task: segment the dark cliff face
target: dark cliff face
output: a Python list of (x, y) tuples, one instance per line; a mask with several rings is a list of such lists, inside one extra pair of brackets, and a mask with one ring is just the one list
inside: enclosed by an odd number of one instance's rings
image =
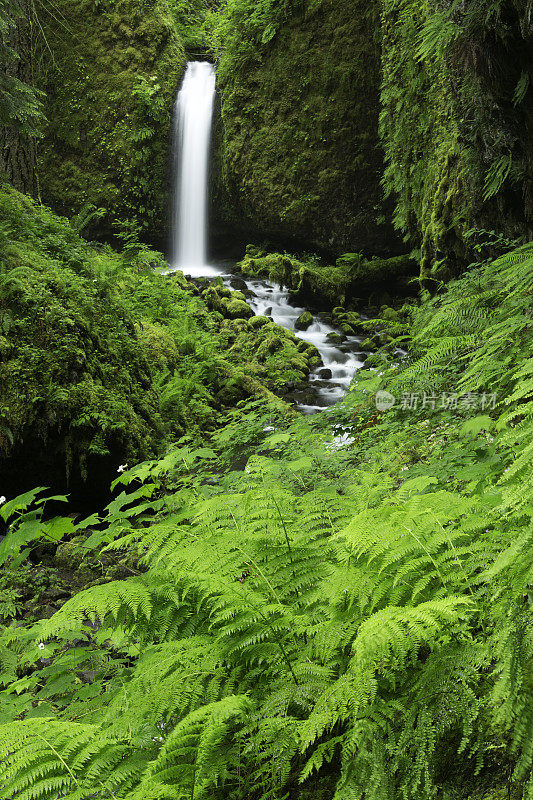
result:
[(174, 98), (185, 65), (186, 55), (167, 0), (148, 0), (142, 4), (135, 0), (59, 0), (52, 6), (44, 0), (38, 4), (39, 19), (45, 36), (39, 39), (39, 52), (34, 68), (37, 85), (46, 92), (45, 111), (47, 122), (39, 149), (39, 180), (42, 199), (60, 213), (71, 216), (90, 204), (106, 209), (107, 213), (99, 223), (100, 232), (107, 233), (112, 219), (139, 219), (144, 237), (157, 242), (165, 240), (169, 202), (168, 181), (171, 117)]
[(217, 230), (225, 229), (244, 237), (266, 237), (279, 241), (332, 252), (353, 250), (384, 254), (395, 251), (399, 243), (388, 222), (391, 214), (384, 204), (380, 185), (384, 165), (378, 135), (380, 71), (380, 24), (378, 4), (357, 0), (326, 0), (313, 11), (287, 11), (272, 39), (265, 43), (248, 41), (246, 29), (223, 47), (220, 63), (220, 118), (217, 129), (214, 174), (214, 220)]

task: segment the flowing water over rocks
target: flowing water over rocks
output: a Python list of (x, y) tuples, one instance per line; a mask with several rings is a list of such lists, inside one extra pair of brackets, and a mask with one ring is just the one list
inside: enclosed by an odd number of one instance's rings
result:
[[(315, 314), (312, 324), (304, 331), (297, 331), (296, 322), (306, 309), (292, 305), (287, 291), (268, 281), (260, 279), (244, 280), (250, 294), (248, 301), (256, 314), (268, 316), (276, 323), (294, 332), (297, 337), (314, 345), (319, 351), (324, 365), (316, 369), (310, 375), (308, 389), (292, 391), (292, 397), (303, 412), (314, 413), (338, 401), (344, 396), (357, 369), (363, 367), (363, 362), (357, 354), (360, 337), (344, 336), (322, 319), (320, 314)], [(342, 337), (342, 343), (333, 343), (328, 337), (329, 333)], [(231, 286), (233, 280), (228, 276), (224, 280)]]
[(234, 272), (231, 265), (219, 263), (219, 265), (209, 265), (207, 269), (201, 268), (185, 271), (186, 276), (193, 279), (221, 277), (226, 286), (243, 292), (256, 315), (269, 317), (277, 324), (294, 332), (296, 337), (312, 344), (319, 350), (323, 364), (312, 371), (305, 386), (298, 385), (288, 390), (286, 399), (293, 401), (303, 413), (311, 414), (322, 410), (340, 400), (345, 394), (356, 371), (362, 367), (366, 356), (359, 348), (362, 337), (344, 335), (328, 322), (327, 315), (322, 312), (312, 312), (313, 322), (305, 331), (298, 331), (296, 325), (297, 321), (307, 309), (292, 304), (289, 292), (272, 282), (262, 279), (250, 279)]
[(312, 372), (308, 385), (289, 388), (288, 398), (292, 399), (304, 413), (314, 413), (340, 400), (347, 390), (355, 372), (363, 365), (362, 354), (358, 354), (360, 338), (355, 336), (344, 336), (328, 324), (323, 315), (314, 315), (313, 320), (305, 331), (297, 331), (297, 321), (306, 309), (292, 305), (287, 291), (266, 280), (237, 278), (227, 266), (208, 264), (206, 257), (209, 149), (215, 94), (216, 75), (213, 65), (206, 62), (190, 62), (176, 102), (174, 126), (175, 170), (175, 193), (176, 203), (173, 218), (173, 246), (170, 270), (180, 270), (193, 279), (221, 277), (226, 285), (243, 290), (255, 314), (269, 317), (276, 323), (295, 332), (297, 337), (314, 345), (321, 354), (323, 365)]

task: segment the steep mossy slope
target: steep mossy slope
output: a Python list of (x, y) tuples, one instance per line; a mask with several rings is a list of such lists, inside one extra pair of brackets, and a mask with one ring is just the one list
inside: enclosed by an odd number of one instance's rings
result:
[(5, 186), (1, 186), (0, 301), (0, 461), (5, 491), (24, 484), (23, 474), (31, 467), (32, 479), (61, 486), (66, 474), (76, 482), (82, 475), (102, 473), (103, 481), (110, 479), (110, 457), (146, 457), (162, 437), (162, 424), (148, 360), (136, 332), (133, 318), (109, 289), (109, 275), (120, 266), (116, 257), (91, 251), (65, 222), (45, 211), (38, 211), (30, 200)]
[(486, 238), (486, 229), (514, 238), (530, 237), (533, 229), (533, 152), (531, 145), (533, 106), (530, 79), (533, 63), (533, 31), (529, 6), (521, 0), (476, 0), (467, 4), (432, 0), (422, 5), (415, 0), (385, 0), (383, 7), (383, 76), (380, 130), (386, 156), (385, 186), (396, 202), (395, 224), (411, 243), (421, 248), (421, 273), (445, 279), (462, 267), (473, 254), (472, 245)]
[(53, 4), (43, 1), (38, 3), (39, 22), (42, 27), (35, 63), (36, 83), (46, 93), (45, 110), (47, 122), (39, 151), (39, 177), (41, 197), (56, 210), (69, 216), (89, 204), (106, 210), (105, 220), (100, 221), (100, 231), (108, 231), (112, 218), (127, 219), (138, 218), (147, 238), (160, 239), (165, 235), (169, 203), (167, 180), (172, 104), (186, 58), (168, 0), (57, 0)]
[(109, 483), (119, 464), (155, 455), (170, 441), (183, 434), (214, 429), (219, 414), (247, 397), (265, 397), (289, 411), (272, 393), (285, 394), (294, 382), (302, 383), (321, 359), (315, 348), (266, 318), (255, 317), (243, 294), (223, 286), (221, 280), (200, 290), (186, 281), (181, 273), (163, 275), (157, 266), (166, 266), (161, 255), (131, 240), (120, 255), (106, 245), (87, 245), (70, 223), (0, 182), (0, 473), (2, 493), (8, 495), (39, 483), (95, 500), (107, 495)]
[(382, 157), (378, 141), (380, 63), (379, 4), (344, 0), (326, 0), (322, 2), (238, 3), (229, 0), (223, 6), (218, 19), (216, 37), (220, 51), (219, 77), (221, 117), (216, 156), (217, 206), (219, 221), (246, 235), (265, 236), (327, 250), (363, 250), (381, 254), (394, 247), (395, 238), (385, 221), (381, 189)]

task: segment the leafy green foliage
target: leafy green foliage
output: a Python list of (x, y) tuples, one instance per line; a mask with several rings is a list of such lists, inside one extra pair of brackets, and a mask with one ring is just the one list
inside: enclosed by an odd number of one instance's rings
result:
[(14, 66), (20, 56), (16, 54), (10, 44), (10, 35), (23, 13), (20, 4), (19, 0), (1, 0), (0, 5), (0, 124), (8, 128), (14, 128), (21, 134), (37, 135), (41, 133), (42, 113), (41, 94), (18, 78)]
[[(85, 588), (51, 617), (32, 624), (4, 627), (0, 637), (3, 778), (10, 793), (54, 799), (58, 791), (78, 800), (106, 792), (127, 799), (181, 797), (269, 798), (304, 796), (320, 787), (332, 798), (365, 797), (369, 800), (469, 798), (488, 790), (529, 799), (533, 761), (530, 738), (532, 638), (531, 377), (530, 246), (472, 271), (414, 312), (411, 352), (403, 362), (360, 379), (345, 401), (318, 418), (288, 420), (265, 401), (233, 410), (206, 448), (182, 441), (162, 459), (139, 464), (116, 479), (117, 494), (84, 544), (99, 553), (130, 554), (139, 568), (135, 576)], [(372, 394), (380, 387), (426, 390), (433, 386), (451, 391), (498, 387), (499, 404), (481, 414), (470, 409), (392, 409), (377, 417)], [(17, 501), (20, 526), (32, 520), (27, 497)], [(460, 348), (449, 348), (450, 334), (463, 338)], [(350, 447), (331, 435), (349, 431)]]
[(422, 275), (447, 280), (473, 259), (466, 231), (473, 226), (483, 228), (496, 225), (512, 239), (526, 228), (532, 212), (527, 186), (530, 154), (522, 132), (529, 127), (528, 95), (530, 64), (531, 18), (525, 3), (496, 0), (476, 0), (468, 3), (433, 0), (423, 5), (409, 0), (387, 0), (383, 5), (383, 79), (381, 89), (380, 128), (386, 163), (383, 184), (387, 194), (395, 199), (394, 223), (405, 239), (421, 249)]

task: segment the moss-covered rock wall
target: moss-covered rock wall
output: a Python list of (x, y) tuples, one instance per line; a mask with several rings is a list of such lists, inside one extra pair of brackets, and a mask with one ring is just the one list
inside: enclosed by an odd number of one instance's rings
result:
[(380, 64), (380, 32), (379, 3), (362, 0), (336, 0), (252, 3), (235, 3), (228, 0), (221, 12), (217, 34), (219, 53), (219, 84), (221, 115), (215, 165), (215, 221), (246, 237), (264, 237), (330, 251), (363, 250), (376, 254), (394, 250), (396, 242), (381, 198), (382, 154), (378, 139)]
[(477, 0), (467, 3), (450, 3), (439, 0), (384, 0), (382, 21), (383, 39), (383, 73), (380, 130), (386, 156), (385, 187), (396, 203), (395, 224), (409, 242), (420, 249), (422, 274), (445, 279), (475, 257), (475, 245), (494, 239), (493, 230), (508, 237), (531, 237), (533, 229), (533, 150), (532, 146), (533, 100), (529, 77), (533, 72), (533, 30), (529, 8), (522, 0)]
[(43, 35), (37, 36), (37, 52), (35, 56), (35, 76), (37, 84), (46, 93), (45, 110), (47, 121), (43, 139), (39, 147), (39, 182), (42, 199), (59, 212), (70, 216), (89, 204), (107, 211), (99, 226), (101, 231), (111, 230), (112, 219), (138, 219), (146, 237), (159, 241), (165, 234), (168, 214), (168, 168), (172, 106), (186, 58), (168, 0), (56, 0), (52, 3), (38, 0), (38, 13)]

